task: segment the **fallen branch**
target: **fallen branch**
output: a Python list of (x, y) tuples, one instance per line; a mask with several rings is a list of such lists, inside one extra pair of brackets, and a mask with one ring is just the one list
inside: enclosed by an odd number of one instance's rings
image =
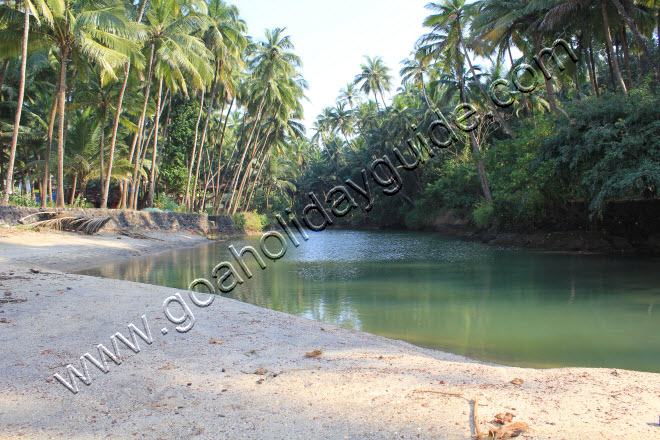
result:
[(478, 397), (476, 397), (470, 401), (472, 408), (472, 421), (474, 426), (475, 438), (479, 440), (483, 439), (483, 435), (480, 428), (480, 423), (478, 413)]

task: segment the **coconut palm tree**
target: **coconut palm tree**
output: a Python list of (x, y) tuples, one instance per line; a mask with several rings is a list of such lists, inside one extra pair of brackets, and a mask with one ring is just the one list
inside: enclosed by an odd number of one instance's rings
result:
[(93, 2), (80, 1), (65, 1), (62, 8), (52, 8), (53, 19), (51, 23), (46, 22), (36, 26), (32, 35), (41, 44), (50, 44), (58, 49), (60, 61), (57, 89), (58, 109), (58, 120), (57, 207), (64, 207), (64, 174), (65, 120), (65, 108), (67, 101), (67, 69), (69, 61), (74, 60), (80, 61), (84, 60), (97, 64), (111, 77), (116, 80), (115, 69), (122, 67), (129, 59), (129, 54), (136, 50), (136, 28), (128, 20), (122, 3), (103, 0)]
[[(468, 104), (467, 89), (465, 83), (465, 61), (467, 53), (463, 41), (463, 33), (464, 21), (469, 14), (466, 10), (465, 0), (445, 0), (441, 3), (429, 3), (426, 7), (435, 13), (425, 18), (424, 26), (431, 28), (431, 32), (423, 36), (419, 41), (419, 50), (424, 54), (442, 58), (450, 62), (445, 65), (445, 70), (449, 69), (453, 71), (458, 83), (458, 91), (461, 103)], [(477, 167), (483, 194), (488, 202), (493, 201), (484, 165), (480, 155), (478, 143), (473, 131), (469, 131), (468, 135), (470, 146), (477, 159)], [(474, 68), (470, 68), (474, 78)]]
[(360, 95), (359, 91), (354, 83), (347, 83), (346, 87), (341, 89), (339, 93), (338, 101), (342, 103), (348, 103), (351, 109), (351, 111), (355, 111), (355, 105), (360, 103)]
[[(272, 30), (266, 30), (265, 41), (251, 45), (249, 50), (254, 54), (251, 60), (254, 83), (253, 87), (255, 91), (253, 95), (252, 104), (256, 104), (258, 98), (258, 104), (253, 112), (253, 121), (251, 129), (244, 146), (243, 153), (236, 170), (228, 209), (233, 216), (239, 206), (234, 200), (240, 174), (247, 154), (257, 129), (261, 124), (264, 112), (264, 107), (271, 93), (277, 93), (286, 89), (280, 86), (298, 75), (296, 70), (302, 63), (299, 57), (292, 52), (294, 47), (289, 36), (283, 35), (286, 29), (276, 28)], [(292, 97), (285, 96), (290, 102)], [(256, 149), (252, 148), (254, 154)]]
[(372, 58), (365, 55), (366, 63), (361, 64), (361, 73), (356, 76), (354, 80), (354, 84), (360, 86), (360, 90), (366, 95), (373, 93), (377, 107), (380, 109), (377, 98), (378, 94), (380, 95), (385, 109), (387, 105), (384, 98), (384, 92), (390, 92), (392, 85), (392, 76), (388, 73), (390, 70), (384, 63), (381, 57)]
[[(42, 17), (47, 24), (53, 24), (53, 16), (45, 0), (34, 0), (34, 3), (24, 0), (23, 17), (23, 31), (21, 49), (21, 64), (19, 89), (10, 152), (8, 167), (5, 178), (6, 186), (0, 205), (8, 205), (9, 197), (13, 190), (13, 180), (14, 164), (16, 153), (25, 90), (25, 80), (27, 64), (28, 42), (30, 30), (30, 17), (32, 14), (40, 25), (39, 17)], [(2, 4), (0, 13), (7, 15), (11, 14), (10, 6)], [(51, 6), (57, 8), (61, 8), (62, 4), (61, 0), (52, 0)]]
[[(166, 82), (167, 88), (173, 93), (180, 90), (187, 95), (188, 82), (192, 82), (198, 89), (204, 89), (212, 74), (212, 69), (209, 61), (212, 57), (201, 38), (195, 34), (203, 32), (211, 23), (207, 15), (207, 5), (204, 1), (190, 0), (151, 0), (145, 16), (145, 24), (148, 36), (147, 43), (150, 54), (147, 65), (146, 88), (137, 143), (139, 147), (145, 134), (146, 114), (152, 82), (157, 78)], [(158, 132), (156, 128), (154, 135), (154, 147), (152, 151), (151, 172), (148, 205), (152, 208), (155, 188), (155, 176)], [(156, 109), (161, 108), (163, 87), (159, 87)], [(158, 117), (153, 124), (158, 126)]]
[[(214, 77), (211, 87), (211, 94), (201, 139), (193, 187), (193, 194), (196, 191), (203, 151), (211, 115), (216, 99), (216, 93), (220, 85), (225, 92), (222, 101), (223, 110), (227, 97), (234, 95), (235, 85), (232, 80), (233, 72), (244, 69), (242, 57), (247, 45), (247, 40), (243, 33), (247, 31), (246, 23), (239, 17), (238, 9), (234, 6), (227, 6), (223, 0), (213, 0), (209, 6), (209, 12), (212, 24), (205, 33), (204, 42), (215, 58), (215, 68)], [(189, 171), (189, 177), (187, 186), (189, 186), (194, 161), (191, 161), (191, 167)], [(196, 145), (194, 145), (192, 157), (194, 158)]]

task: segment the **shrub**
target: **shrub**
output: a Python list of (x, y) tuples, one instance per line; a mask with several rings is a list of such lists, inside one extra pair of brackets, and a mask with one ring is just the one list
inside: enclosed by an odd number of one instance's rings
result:
[(155, 207), (164, 211), (182, 212), (183, 208), (177, 204), (174, 200), (165, 194), (157, 194), (154, 204)]
[(233, 216), (233, 221), (237, 228), (242, 229), (245, 227), (246, 223), (246, 219), (244, 213), (235, 213)]
[(260, 214), (255, 211), (246, 212), (238, 213), (234, 214), (233, 218), (234, 222), (238, 228), (244, 229), (247, 233), (258, 233), (262, 231), (269, 224), (266, 214)]
[(489, 228), (493, 226), (494, 214), (495, 211), (492, 203), (481, 203), (475, 209), (472, 214), (475, 225), (480, 228), (485, 229)]

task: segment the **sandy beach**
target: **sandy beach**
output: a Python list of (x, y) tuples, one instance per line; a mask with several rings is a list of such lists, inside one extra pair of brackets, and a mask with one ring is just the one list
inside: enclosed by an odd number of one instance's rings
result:
[[(13, 228), (0, 231), (0, 438), (61, 439), (191, 439), (463, 439), (497, 428), (494, 415), (509, 412), (531, 428), (519, 438), (548, 439), (660, 439), (660, 374), (608, 369), (569, 368), (544, 370), (489, 365), (447, 353), (420, 348), (407, 343), (288, 315), (217, 296), (209, 307), (194, 306), (188, 292), (143, 284), (75, 275), (71, 271), (180, 248), (204, 245), (209, 239), (190, 233), (148, 232), (158, 240), (133, 239), (107, 231), (91, 237), (71, 233), (26, 231)], [(71, 364), (82, 371), (80, 357), (87, 352), (98, 359), (98, 343), (112, 349), (111, 336), (119, 332), (129, 337), (128, 324), (142, 331), (144, 315), (153, 341), (151, 345), (138, 338), (140, 350), (137, 354), (119, 341), (120, 366), (107, 359), (107, 375), (88, 361), (90, 385), (77, 380), (78, 394), (73, 394), (53, 376), (57, 373), (68, 380), (66, 365)], [(192, 330), (179, 334), (164, 313), (164, 302), (178, 293), (190, 309)], [(168, 307), (176, 316), (186, 311), (172, 302)], [(316, 349), (323, 353), (306, 357)]]

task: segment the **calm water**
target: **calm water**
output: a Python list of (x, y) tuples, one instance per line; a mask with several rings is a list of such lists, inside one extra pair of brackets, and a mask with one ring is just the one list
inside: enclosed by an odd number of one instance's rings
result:
[[(315, 233), (297, 249), (290, 246), (286, 256), (261, 271), (254, 261), (250, 266), (255, 276), (227, 296), (243, 301), (324, 322), (336, 324), (482, 360), (510, 365), (542, 367), (573, 366), (620, 368), (660, 372), (660, 260), (651, 260), (543, 253), (487, 246), (479, 243), (465, 242), (425, 233), (335, 231)], [(134, 281), (185, 289), (194, 278), (211, 278), (210, 271), (221, 261), (233, 261), (227, 248), (232, 242), (239, 249), (248, 243), (258, 248), (258, 236), (146, 258), (86, 271), (85, 274)], [(279, 248), (275, 239), (268, 242), (274, 252)]]

